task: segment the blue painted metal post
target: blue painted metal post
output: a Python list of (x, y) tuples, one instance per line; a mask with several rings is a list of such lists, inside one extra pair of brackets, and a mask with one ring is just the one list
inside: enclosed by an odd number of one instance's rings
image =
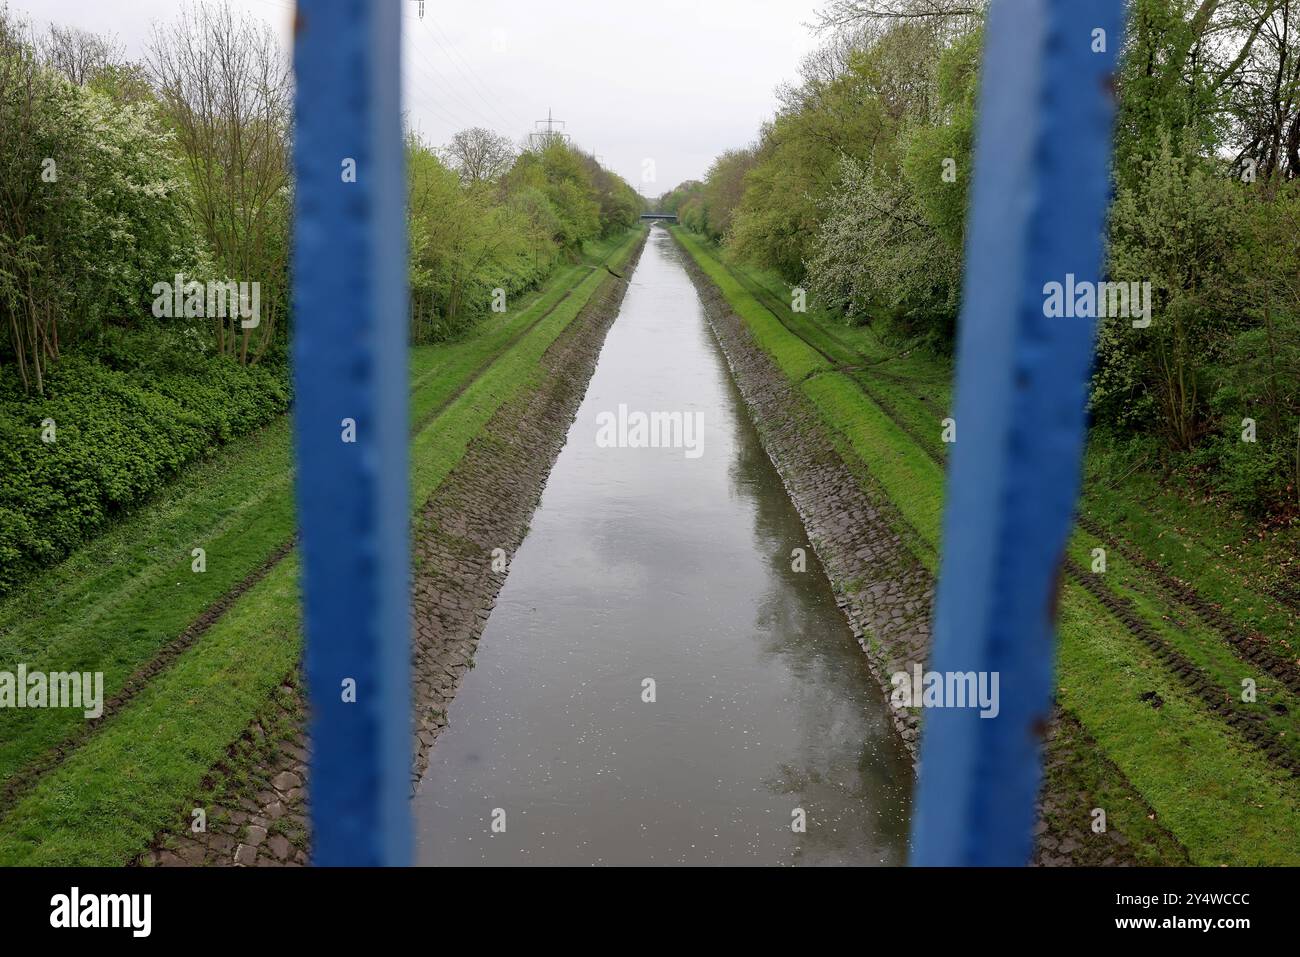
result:
[(411, 862), (409, 806), (411, 737), (410, 694), (406, 329), (407, 317), (404, 162), (400, 104), (400, 3), (364, 0), (298, 0), (295, 30), (296, 114), (294, 154), (297, 193), (293, 266), (296, 481), (301, 545), (311, 742), (310, 793), (314, 863), (325, 865), (399, 865)]
[(1114, 105), (1112, 80), (1124, 24), (1123, 0), (993, 0), (987, 19), (956, 383), (956, 437), (949, 472), (931, 671), (998, 674), (1000, 714), (986, 719), (970, 708), (931, 708), (924, 712), (918, 799), (914, 816), (912, 862), (919, 865), (1022, 865), (1032, 855), (1035, 806), (1041, 775), (1041, 731), (1051, 712), (1054, 648), (1052, 606), (1079, 485), (1088, 377), (1094, 344), (1093, 319), (1045, 317), (1045, 283), (1097, 281), (1101, 268)]

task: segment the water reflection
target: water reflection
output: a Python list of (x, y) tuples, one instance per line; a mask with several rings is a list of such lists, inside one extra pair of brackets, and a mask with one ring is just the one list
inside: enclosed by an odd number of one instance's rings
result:
[[(791, 549), (808, 546), (800, 520), (760, 445), (669, 236), (654, 230), (578, 414), (480, 644), (476, 666), (465, 678), (416, 799), (421, 863), (652, 864), (902, 863), (911, 774), (901, 746), (891, 731), (883, 702), (810, 549), (806, 573), (791, 571)], [(642, 412), (704, 414), (704, 455), (689, 459), (682, 448), (600, 448), (596, 418), (622, 404)], [(807, 812), (807, 833), (790, 830), (795, 807)], [(505, 811), (506, 833), (491, 832), (493, 810)], [(656, 701), (642, 701), (644, 680), (653, 678)]]

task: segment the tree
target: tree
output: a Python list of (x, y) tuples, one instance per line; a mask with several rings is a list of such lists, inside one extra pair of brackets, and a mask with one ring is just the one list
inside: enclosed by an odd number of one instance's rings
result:
[(808, 270), (813, 291), (823, 303), (844, 313), (852, 321), (867, 321), (883, 313), (888, 315), (896, 331), (906, 336), (927, 338), (932, 346), (942, 347), (951, 340), (960, 286), (960, 259), (927, 220), (907, 182), (872, 169), (852, 159), (845, 157), (838, 187), (829, 197)]
[(38, 50), (45, 65), (59, 73), (78, 86), (86, 86), (105, 70), (113, 66), (121, 65), (123, 61), (123, 48), (114, 36), (104, 37), (75, 28), (51, 24), (48, 33), (39, 41)]
[(1112, 421), (1151, 427), (1163, 435), (1172, 451), (1189, 451), (1203, 433), (1208, 365), (1234, 330), (1241, 328), (1240, 303), (1243, 291), (1234, 264), (1244, 234), (1243, 185), (1227, 179), (1171, 143), (1167, 133), (1156, 151), (1144, 159), (1138, 172), (1117, 193), (1111, 214), (1108, 268), (1111, 279), (1123, 282), (1150, 282), (1153, 296), (1151, 327), (1134, 330), (1128, 317), (1108, 317), (1099, 322), (1099, 355), (1092, 402)]
[(504, 192), (511, 194), (524, 190), (535, 190), (544, 196), (553, 213), (556, 230), (552, 238), (562, 249), (575, 254), (585, 240), (601, 234), (600, 207), (589, 165), (579, 152), (557, 137), (538, 149), (523, 151), (503, 181)]
[(211, 248), (220, 277), (262, 284), (260, 323), (255, 327), (244, 327), (239, 318), (212, 318), (217, 352), (237, 356), (241, 362), (256, 363), (274, 340), (279, 316), (287, 309), (290, 194), (288, 143), (290, 88), (287, 62), (268, 25), (243, 18), (236, 20), (228, 5), (189, 7), (170, 28), (155, 28), (147, 63), (188, 168), (196, 217)]
[(456, 133), (446, 148), (446, 152), (464, 184), (494, 182), (508, 170), (514, 162), (515, 151), (509, 139), (486, 129), (476, 127)]
[(938, 122), (938, 64), (943, 45), (941, 37), (926, 21), (899, 20), (847, 56), (847, 69), (827, 81), (817, 60), (809, 63), (803, 84), (784, 93), (780, 114), (762, 130), (754, 167), (745, 175), (746, 192), (735, 212), (729, 241), (743, 258), (778, 271), (789, 282), (802, 282), (827, 202), (844, 169), (843, 158), (854, 159), (875, 170), (898, 170), (906, 146), (902, 133), (915, 125)]
[(159, 129), (151, 107), (118, 104), (92, 87), (77, 86), (45, 65), (0, 10), (0, 318), (22, 382), (31, 390), (43, 394), (46, 367), (70, 344), (104, 332), (110, 324), (137, 325), (149, 314), (151, 284), (178, 271), (202, 268), (203, 256), (189, 215), (186, 185), (169, 133)]
[(601, 166), (598, 160), (591, 154), (578, 150), (578, 154), (588, 173), (599, 209), (600, 236), (608, 236), (627, 228), (637, 221), (645, 206), (645, 200), (622, 178)]
[(1238, 147), (1233, 167), (1243, 173), (1247, 170), (1266, 182), (1274, 178), (1291, 179), (1300, 176), (1300, 5), (1293, 0), (1283, 0), (1271, 15), (1264, 18), (1257, 38), (1241, 67), (1235, 82), (1227, 87), (1232, 117), (1231, 138)]
[(1140, 168), (1143, 160), (1157, 150), (1166, 132), (1174, 149), (1188, 148), (1202, 155), (1212, 154), (1230, 138), (1230, 113), (1223, 108), (1227, 92), (1240, 82), (1242, 68), (1252, 58), (1257, 41), (1285, 0), (1134, 0), (1120, 72), (1120, 104), (1116, 145), (1116, 167), (1124, 177)]
[(726, 151), (714, 161), (709, 171), (702, 193), (702, 200), (705, 218), (704, 231), (714, 239), (719, 240), (728, 235), (734, 223), (735, 213), (744, 196), (747, 175), (758, 163), (757, 147), (751, 146), (741, 149)]
[(819, 29), (840, 32), (887, 29), (890, 24), (900, 22), (923, 23), (950, 36), (954, 36), (976, 28), (981, 25), (988, 0), (831, 0), (819, 11), (815, 24)]

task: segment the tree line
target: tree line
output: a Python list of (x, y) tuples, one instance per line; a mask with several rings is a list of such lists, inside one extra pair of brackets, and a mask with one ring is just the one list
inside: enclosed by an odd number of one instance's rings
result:
[[(290, 259), (294, 186), (292, 172), (292, 80), (287, 57), (268, 26), (214, 2), (184, 7), (172, 21), (157, 25), (141, 59), (129, 60), (116, 40), (57, 25), (40, 35), (0, 4), (0, 593), (55, 560), (172, 479), (179, 468), (280, 416), (289, 405)], [(576, 260), (587, 240), (610, 236), (636, 223), (645, 203), (629, 185), (565, 140), (547, 138), (524, 149), (490, 130), (470, 129), (438, 149), (413, 132), (406, 135), (411, 342), (430, 344), (466, 334), (498, 304), (542, 283), (560, 262)]]
[[(292, 83), (288, 59), (266, 23), (237, 15), (226, 5), (199, 4), (183, 8), (175, 20), (156, 26), (141, 60), (128, 60), (116, 40), (57, 25), (41, 36), (0, 6), (0, 357), (30, 392), (44, 393), (48, 369), (69, 349), (96, 352), (145, 334), (154, 349), (173, 340), (252, 366), (267, 360), (283, 365), (289, 318), (289, 262), (293, 193), (291, 149)], [(630, 186), (587, 155), (557, 139), (523, 150), (489, 130), (463, 130), (442, 150), (408, 134), (410, 259), (413, 340), (428, 343), (459, 334), (489, 310), (491, 290), (515, 291), (538, 284), (561, 258), (575, 256), (584, 242), (634, 224), (645, 203)], [(261, 286), (258, 323), (241, 322), (238, 316), (158, 318), (153, 285), (179, 275), (192, 282), (256, 282)]]
[[(1091, 399), (1094, 441), (1191, 477), (1242, 506), (1285, 519), (1300, 514), (1300, 4), (1293, 0), (1131, 0), (1117, 86), (1119, 102), (1106, 268), (1110, 282), (1150, 283), (1152, 323), (1136, 330), (1126, 316), (1101, 317)], [(779, 90), (777, 112), (751, 143), (718, 156), (704, 180), (682, 183), (661, 201), (684, 225), (729, 248), (735, 256), (809, 290), (817, 304), (851, 324), (869, 324), (882, 335), (950, 353), (961, 299), (961, 267), (986, 2), (971, 0), (832, 0), (818, 15), (827, 41), (803, 63), (799, 80)]]
[(489, 312), (494, 301), (507, 303), (518, 292), (535, 287), (563, 260), (576, 258), (586, 240), (609, 237), (637, 223), (646, 201), (624, 180), (600, 166), (594, 157), (558, 137), (543, 138), (530, 149), (516, 150), (509, 139), (486, 129), (474, 128), (458, 133), (445, 150), (434, 149), (413, 133), (407, 138), (412, 310), (412, 342), (436, 342), (456, 335)]

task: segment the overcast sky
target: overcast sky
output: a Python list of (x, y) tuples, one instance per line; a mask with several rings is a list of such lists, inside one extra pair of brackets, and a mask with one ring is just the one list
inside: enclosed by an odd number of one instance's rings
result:
[[(432, 144), (443, 145), (457, 129), (484, 125), (520, 141), (550, 109), (576, 142), (646, 195), (659, 195), (687, 178), (700, 178), (716, 154), (751, 141), (775, 108), (774, 87), (796, 77), (801, 56), (820, 42), (806, 26), (822, 0), (429, 0), (421, 22), (415, 0), (390, 0), (404, 6), (404, 83), (411, 122)], [(139, 57), (154, 21), (173, 19), (181, 0), (9, 0), (9, 6), (41, 28), (48, 20), (118, 37), (131, 57)], [(291, 0), (231, 0), (233, 6), (273, 25), (288, 50)], [(644, 182), (646, 160), (653, 160), (655, 182)]]

